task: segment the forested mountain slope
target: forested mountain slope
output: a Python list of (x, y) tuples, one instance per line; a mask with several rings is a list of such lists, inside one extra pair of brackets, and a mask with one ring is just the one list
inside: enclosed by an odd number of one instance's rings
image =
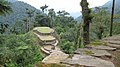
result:
[[(119, 10), (120, 4), (119, 5), (120, 1), (120, 0), (115, 0), (115, 13), (118, 13), (116, 14), (120, 13), (120, 8)], [(111, 0), (104, 5), (102, 6), (104, 7), (108, 7), (108, 8), (111, 12), (112, 6), (112, 0)]]
[(41, 12), (39, 10), (28, 4), (20, 1), (16, 1), (10, 0), (11, 3), (12, 1), (11, 6), (11, 7), (13, 11), (12, 13), (8, 14), (5, 16), (0, 16), (0, 22), (7, 22), (11, 24), (11, 23), (15, 23), (16, 21), (20, 21), (27, 17), (26, 10), (26, 8), (37, 11), (37, 12)]

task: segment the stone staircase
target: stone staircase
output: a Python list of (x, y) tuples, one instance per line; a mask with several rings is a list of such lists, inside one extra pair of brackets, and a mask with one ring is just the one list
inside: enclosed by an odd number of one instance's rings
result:
[(53, 51), (51, 50), (56, 50), (56, 47), (58, 43), (58, 40), (53, 36), (51, 35), (54, 34), (54, 30), (48, 27), (37, 27), (33, 29), (33, 30), (35, 34), (39, 39), (41, 43), (40, 47), (41, 45), (41, 50), (47, 54), (49, 54)]
[[(113, 52), (116, 51), (120, 49), (120, 35), (115, 36), (106, 38), (105, 38), (101, 41), (106, 43), (106, 45), (100, 44), (102, 45), (89, 45), (85, 48), (81, 48), (77, 49), (71, 57), (67, 54), (66, 54), (60, 50), (60, 48), (56, 45), (58, 44), (58, 40), (53, 35), (55, 31), (52, 29), (48, 27), (37, 27), (33, 30), (35, 34), (40, 40), (41, 44), (41, 50), (48, 55), (48, 56), (43, 59), (42, 62), (43, 63), (50, 64), (54, 63), (59, 64), (69, 65), (65, 67), (75, 67), (77, 65), (80, 67), (120, 67), (120, 66), (117, 66), (111, 61), (114, 60), (113, 56), (114, 58), (113, 54), (109, 53), (111, 52), (115, 53)], [(41, 32), (41, 29), (47, 29), (50, 31), (44, 31), (42, 30)]]

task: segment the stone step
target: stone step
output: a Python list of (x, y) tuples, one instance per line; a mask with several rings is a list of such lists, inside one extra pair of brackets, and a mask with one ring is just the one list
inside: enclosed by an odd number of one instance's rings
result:
[(42, 60), (43, 63), (60, 63), (60, 61), (65, 60), (67, 58), (68, 58), (69, 55), (64, 53), (61, 51), (53, 51), (51, 54)]
[(51, 35), (43, 36), (36, 33), (35, 33), (40, 40), (43, 41), (55, 41), (57, 39)]
[(53, 44), (51, 45), (56, 46), (58, 45), (58, 40), (56, 40), (57, 41)]
[(50, 45), (43, 45), (43, 48), (48, 51), (54, 50), (56, 48), (54, 46)]
[(83, 48), (79, 48), (81, 49), (78, 49), (74, 52), (77, 54), (83, 55), (87, 55), (99, 57), (104, 57), (104, 56), (108, 57), (112, 57), (112, 55), (110, 53), (105, 50), (101, 50), (93, 49)]
[(117, 49), (112, 47), (101, 45), (94, 46), (88, 45), (86, 47), (95, 49), (104, 50), (115, 51)]
[(120, 41), (103, 41), (111, 44), (113, 44), (120, 45)]
[(120, 41), (120, 35), (116, 35), (114, 36), (101, 39), (104, 41)]
[(75, 55), (71, 58), (66, 59), (60, 62), (62, 63), (72, 65), (76, 65), (77, 64), (84, 67), (115, 67), (113, 63), (109, 61), (103, 60), (99, 58), (94, 57), (87, 55)]
[(44, 53), (48, 54), (52, 53), (51, 52), (47, 50), (42, 47), (41, 48), (41, 49)]
[(112, 44), (109, 43), (105, 45), (112, 47), (119, 49), (120, 49), (120, 45)]

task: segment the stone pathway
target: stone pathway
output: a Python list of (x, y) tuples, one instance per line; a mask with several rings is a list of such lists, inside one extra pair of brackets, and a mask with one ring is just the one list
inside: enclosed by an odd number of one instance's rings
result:
[(82, 66), (85, 67), (115, 67), (113, 63), (109, 61), (103, 60), (99, 58), (90, 56), (88, 55), (74, 55), (71, 59), (69, 58), (61, 62), (64, 63), (68, 64), (73, 65), (77, 64)]
[[(52, 33), (54, 33), (54, 30), (50, 28), (50, 30), (53, 30), (48, 32), (50, 33), (47, 32), (47, 34), (45, 33), (47, 35), (44, 35), (43, 31), (41, 35), (41, 32), (37, 30), (40, 29), (41, 29), (40, 27), (38, 28), (36, 28), (33, 30), (34, 32), (38, 37), (42, 43), (43, 44), (41, 48), (41, 50), (45, 53), (49, 55), (41, 61), (44, 63), (48, 63), (48, 64), (52, 63), (63, 64), (71, 65), (69, 66), (74, 67), (74, 65), (79, 65), (81, 67), (115, 67), (115, 66), (112, 62), (101, 58), (102, 57), (106, 57), (110, 59), (112, 58), (112, 54), (111, 54), (107, 51), (115, 51), (119, 49), (120, 49), (120, 35), (111, 37), (105, 38), (101, 41), (103, 41), (107, 43), (106, 45), (101, 45), (103, 44), (95, 46), (91, 45), (93, 46), (90, 45), (90, 47), (88, 44), (87, 48), (82, 48), (78, 49), (74, 52), (73, 57), (70, 58), (68, 54), (63, 53), (57, 45), (58, 44), (58, 40), (53, 36), (52, 37)], [(43, 27), (42, 27), (42, 29), (45, 28)], [(49, 29), (48, 27), (47, 29)], [(40, 30), (42, 31), (44, 30), (42, 30)]]
[[(42, 60), (42, 63), (49, 63), (47, 64), (52, 63), (60, 63), (60, 61), (65, 60), (67, 58), (68, 58), (69, 55), (64, 53), (61, 51), (60, 52), (60, 48), (56, 45), (58, 44), (58, 39), (57, 41), (56, 37), (53, 36), (54, 30), (48, 27), (37, 27), (34, 29), (33, 30), (35, 34), (40, 40), (42, 42), (41, 49), (44, 53), (48, 54), (48, 56)], [(43, 31), (46, 30), (47, 29), (47, 31)]]

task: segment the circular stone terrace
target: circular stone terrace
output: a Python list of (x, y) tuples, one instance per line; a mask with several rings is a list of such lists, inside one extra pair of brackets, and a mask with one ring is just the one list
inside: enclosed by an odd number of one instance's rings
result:
[(39, 38), (42, 42), (44, 44), (52, 44), (56, 43), (56, 38), (53, 36), (51, 35), (54, 33), (54, 29), (53, 29), (49, 27), (37, 27), (32, 30), (35, 32), (35, 33)]
[(53, 33), (54, 33), (54, 29), (53, 29), (49, 27), (37, 27), (32, 30), (41, 35), (49, 35)]

